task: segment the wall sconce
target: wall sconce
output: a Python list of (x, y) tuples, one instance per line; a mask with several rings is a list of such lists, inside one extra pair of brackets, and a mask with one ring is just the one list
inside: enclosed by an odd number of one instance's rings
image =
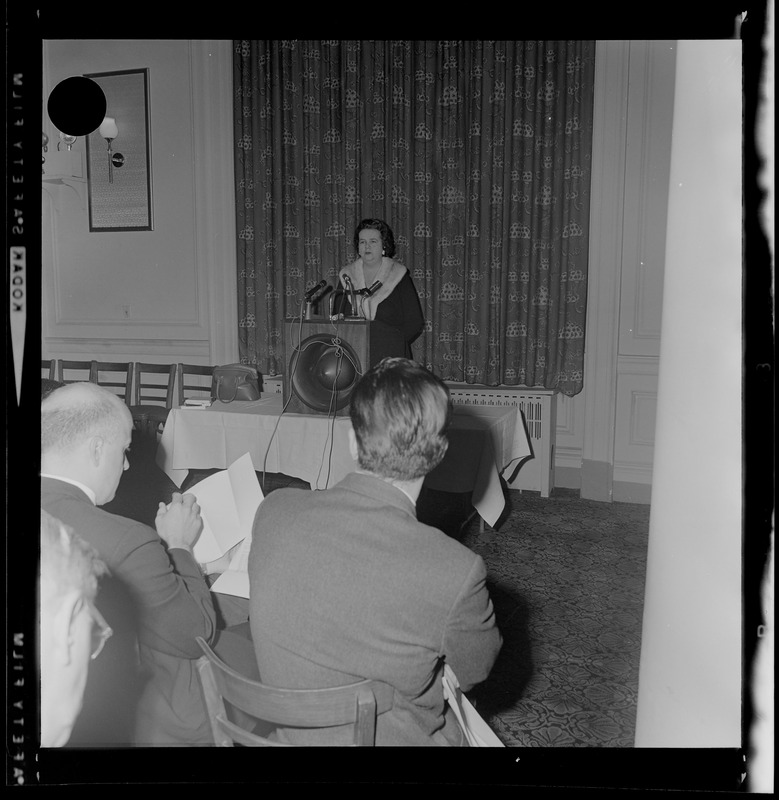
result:
[(99, 129), (99, 133), (107, 141), (107, 147), (109, 175), (109, 183), (113, 183), (113, 166), (119, 167), (123, 165), (124, 161), (124, 157), (118, 153), (113, 153), (112, 148), (112, 141), (118, 136), (118, 129), (115, 119), (110, 117), (105, 117)]
[(59, 134), (60, 142), (57, 143), (57, 149), (59, 152), (62, 143), (66, 144), (67, 151), (71, 151), (73, 145), (76, 141), (78, 137), (61, 132)]

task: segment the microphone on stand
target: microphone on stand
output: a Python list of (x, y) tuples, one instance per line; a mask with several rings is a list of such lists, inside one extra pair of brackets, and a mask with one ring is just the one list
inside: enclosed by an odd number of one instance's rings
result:
[(315, 306), (319, 303), (326, 294), (332, 290), (332, 287), (323, 280), (318, 285), (313, 287), (306, 292), (306, 319), (310, 320), (313, 318)]
[(323, 279), (314, 286), (308, 289), (305, 293), (304, 297), (307, 302), (311, 302), (313, 297), (319, 290), (323, 288), (327, 285), (327, 280)]
[(348, 274), (343, 274), (343, 281), (348, 289), (350, 294), (350, 301), (352, 316), (356, 316), (356, 303), (355, 290), (351, 279)]
[(369, 297), (373, 295), (383, 285), (382, 282), (377, 280), (368, 288), (363, 291), (364, 295)]
[(311, 298), (310, 302), (315, 303), (319, 302), (326, 294), (332, 291), (332, 287), (328, 284), (326, 284), (321, 290), (317, 290), (315, 294)]

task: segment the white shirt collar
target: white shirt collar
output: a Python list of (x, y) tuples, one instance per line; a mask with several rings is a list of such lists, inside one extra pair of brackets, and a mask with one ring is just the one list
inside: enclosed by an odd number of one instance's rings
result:
[(52, 479), (57, 480), (71, 484), (82, 490), (88, 497), (93, 504), (96, 505), (96, 496), (93, 490), (84, 484), (74, 479), (62, 476), (45, 473), (41, 473), (41, 477), (51, 478)]

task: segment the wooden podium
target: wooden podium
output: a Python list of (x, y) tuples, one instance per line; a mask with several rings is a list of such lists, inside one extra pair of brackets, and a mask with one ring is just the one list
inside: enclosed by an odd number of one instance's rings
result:
[(302, 320), (286, 320), (284, 324), (285, 370), (283, 380), (283, 402), (286, 410), (295, 413), (348, 415), (350, 395), (362, 375), (373, 365), (386, 356), (403, 356), (405, 347), (402, 334), (397, 330), (381, 322), (349, 317), (334, 322), (322, 319)]

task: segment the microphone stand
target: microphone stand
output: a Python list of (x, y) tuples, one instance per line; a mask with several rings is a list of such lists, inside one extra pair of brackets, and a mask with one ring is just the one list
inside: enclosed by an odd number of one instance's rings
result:
[(353, 317), (358, 316), (356, 312), (356, 295), (354, 287), (352, 281), (348, 275), (344, 275), (343, 279), (349, 290), (350, 294), (351, 316)]

